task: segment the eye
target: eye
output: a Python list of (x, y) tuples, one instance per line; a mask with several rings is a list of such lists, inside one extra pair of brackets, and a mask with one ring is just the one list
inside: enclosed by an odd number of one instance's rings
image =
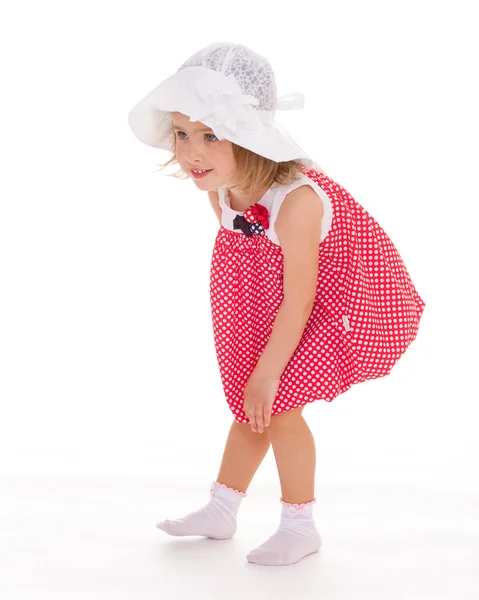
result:
[[(185, 134), (186, 136), (185, 132), (179, 130), (176, 132), (179, 137), (179, 139), (186, 139), (182, 137), (181, 138), (181, 134)], [(216, 136), (213, 134), (208, 133), (204, 135), (207, 136), (211, 136), (217, 140)], [(215, 141), (213, 140), (208, 140), (211, 141)]]

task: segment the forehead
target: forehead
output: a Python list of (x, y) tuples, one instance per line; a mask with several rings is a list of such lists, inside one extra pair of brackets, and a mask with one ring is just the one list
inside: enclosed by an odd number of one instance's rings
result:
[(191, 122), (189, 116), (178, 112), (172, 112), (171, 114), (173, 126), (191, 131), (213, 131), (212, 129), (199, 121)]

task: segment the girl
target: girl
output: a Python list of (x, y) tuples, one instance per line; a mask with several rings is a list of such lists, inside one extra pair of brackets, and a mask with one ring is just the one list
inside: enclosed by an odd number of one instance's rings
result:
[(230, 539), (236, 531), (239, 506), (259, 465), (272, 445), (281, 484), (282, 511), (279, 528), (268, 540), (247, 555), (248, 561), (263, 565), (289, 565), (321, 549), (321, 539), (313, 519), (315, 464), (315, 441), (302, 413), (305, 405), (321, 399), (329, 402), (357, 383), (387, 375), (416, 336), (424, 305), (394, 244), (372, 216), (298, 146), (275, 120), (275, 109), (302, 108), (304, 96), (295, 93), (277, 99), (275, 77), (269, 61), (241, 44), (217, 43), (200, 50), (131, 110), (128, 124), (141, 142), (171, 151), (172, 156), (164, 166), (176, 161), (200, 189), (207, 192), (220, 225), (211, 260), (210, 293), (215, 348), (226, 400), (234, 416), (217, 479), (212, 483), (208, 505), (180, 519), (162, 521), (156, 526), (172, 536), (200, 535), (215, 539)]

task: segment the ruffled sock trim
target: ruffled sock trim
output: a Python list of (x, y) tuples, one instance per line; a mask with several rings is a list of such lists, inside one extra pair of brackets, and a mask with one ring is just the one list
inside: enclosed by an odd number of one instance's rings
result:
[(282, 498), (280, 498), (280, 502), (284, 505), (293, 506), (296, 508), (304, 507), (305, 506), (316, 503), (316, 498), (306, 503), (299, 504), (289, 503), (285, 502)]
[(314, 504), (316, 504), (316, 498), (308, 502), (300, 504), (292, 503), (285, 502), (281, 497), (280, 501), (283, 506), (287, 506), (288, 508), (287, 512), (289, 517), (292, 517), (298, 515), (307, 516), (311, 514), (312, 506)]
[(236, 493), (243, 497), (247, 497), (247, 493), (243, 492), (240, 491), (227, 486), (224, 484), (217, 482), (213, 482), (210, 491), (211, 495), (213, 495), (213, 490), (214, 492), (215, 487), (222, 487), (228, 490)]

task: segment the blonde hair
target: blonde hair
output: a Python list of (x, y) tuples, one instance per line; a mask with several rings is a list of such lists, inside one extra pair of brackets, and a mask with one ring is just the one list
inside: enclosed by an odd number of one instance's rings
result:
[[(282, 162), (276, 162), (255, 153), (232, 142), (233, 153), (237, 166), (235, 175), (238, 179), (238, 183), (232, 188), (237, 190), (243, 194), (252, 194), (260, 192), (270, 187), (275, 184), (280, 185), (287, 185), (295, 181), (301, 177), (301, 169), (304, 168), (302, 164), (294, 160)], [(169, 165), (178, 164), (175, 150), (167, 162), (157, 165), (161, 170)], [(169, 175), (183, 180), (189, 178), (180, 167), (177, 172)], [(175, 135), (172, 124), (167, 132), (172, 142), (171, 146), (175, 148)]]

